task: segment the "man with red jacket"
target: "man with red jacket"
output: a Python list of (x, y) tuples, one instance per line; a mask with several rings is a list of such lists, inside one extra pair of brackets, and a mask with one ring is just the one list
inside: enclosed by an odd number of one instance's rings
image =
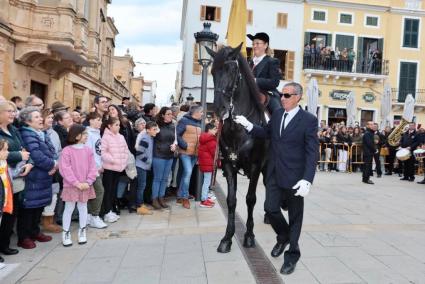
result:
[(215, 205), (214, 201), (208, 197), (208, 191), (212, 176), (214, 165), (214, 158), (217, 145), (216, 136), (217, 128), (214, 124), (208, 123), (205, 127), (205, 132), (202, 133), (199, 140), (200, 144), (198, 150), (198, 162), (200, 170), (203, 174), (203, 181), (200, 206), (203, 207), (210, 208)]

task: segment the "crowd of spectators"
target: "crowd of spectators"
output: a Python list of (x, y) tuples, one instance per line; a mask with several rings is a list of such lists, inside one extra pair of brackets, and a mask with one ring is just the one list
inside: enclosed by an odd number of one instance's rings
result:
[[(205, 133), (201, 128), (204, 110), (197, 104), (158, 108), (154, 103), (147, 103), (143, 107), (125, 97), (120, 105), (111, 104), (110, 99), (104, 96), (96, 96), (89, 112), (83, 112), (80, 108), (72, 109), (57, 100), (51, 107), (45, 107), (43, 101), (33, 94), (24, 100), (16, 96), (9, 101), (0, 96), (0, 254), (11, 255), (19, 253), (11, 242), (16, 226), (17, 246), (26, 249), (33, 249), (40, 243), (52, 241), (52, 237), (45, 233), (62, 233), (62, 245), (72, 246), (71, 221), (78, 220), (78, 244), (87, 243), (87, 228), (104, 229), (111, 223), (119, 221), (121, 210), (125, 208), (131, 213), (150, 215), (156, 210), (169, 210), (167, 195), (177, 195), (177, 204), (181, 204), (183, 208), (190, 209), (194, 196), (188, 191), (200, 155), (200, 169), (205, 175), (200, 206), (210, 208), (214, 206), (215, 195), (209, 189), (216, 148), (215, 139), (217, 124), (214, 120), (208, 119)], [(4, 260), (0, 256), (0, 269)]]

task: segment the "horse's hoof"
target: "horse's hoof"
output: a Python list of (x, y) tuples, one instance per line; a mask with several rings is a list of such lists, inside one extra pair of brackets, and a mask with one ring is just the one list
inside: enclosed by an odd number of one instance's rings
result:
[(254, 248), (256, 245), (255, 240), (255, 236), (251, 235), (249, 236), (245, 235), (243, 245), (246, 248)]
[(222, 240), (221, 239), (220, 244), (217, 249), (217, 252), (222, 253), (226, 253), (230, 252), (231, 248), (232, 242), (231, 240)]

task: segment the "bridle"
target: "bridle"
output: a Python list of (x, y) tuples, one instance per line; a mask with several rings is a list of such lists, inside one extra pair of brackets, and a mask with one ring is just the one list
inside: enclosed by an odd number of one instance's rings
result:
[(232, 83), (232, 86), (230, 90), (230, 94), (225, 90), (227, 89), (216, 89), (216, 92), (221, 94), (222, 95), (227, 97), (230, 99), (229, 110), (229, 116), (231, 117), (233, 116), (234, 106), (233, 102), (234, 98), (234, 95), (239, 86), (242, 79), (242, 75), (240, 71), (238, 59), (233, 59), (235, 60), (226, 60), (223, 65), (232, 64), (236, 64), (236, 68), (238, 73)]

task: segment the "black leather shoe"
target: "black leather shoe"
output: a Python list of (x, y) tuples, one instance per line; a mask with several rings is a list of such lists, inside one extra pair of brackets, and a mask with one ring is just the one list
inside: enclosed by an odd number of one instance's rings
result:
[(289, 262), (287, 263), (285, 262), (281, 268), (280, 273), (283, 274), (287, 275), (293, 273), (295, 269), (296, 265), (296, 263)]
[(415, 179), (415, 177), (411, 177), (407, 180), (409, 180), (409, 182), (413, 182)]
[(363, 181), (363, 183), (370, 184), (374, 184), (374, 182), (370, 180), (366, 180), (368, 181)]
[(5, 255), (13, 255), (18, 254), (19, 251), (16, 249), (8, 248), (4, 248), (6, 249), (0, 249), (0, 252)]
[(408, 177), (404, 177), (399, 180), (406, 180), (406, 181), (410, 179)]
[(420, 184), (425, 184), (425, 179), (419, 182), (416, 183)]
[(4, 261), (4, 260), (0, 255), (0, 263), (3, 263)]
[(382, 176), (382, 174), (378, 174), (377, 177), (377, 178), (381, 178)]
[(271, 252), (271, 256), (273, 257), (277, 257), (281, 255), (284, 251), (286, 247), (289, 243), (289, 241), (282, 243), (277, 242), (273, 248)]
[(386, 176), (392, 175), (392, 172), (387, 172), (383, 175), (388, 175)]

